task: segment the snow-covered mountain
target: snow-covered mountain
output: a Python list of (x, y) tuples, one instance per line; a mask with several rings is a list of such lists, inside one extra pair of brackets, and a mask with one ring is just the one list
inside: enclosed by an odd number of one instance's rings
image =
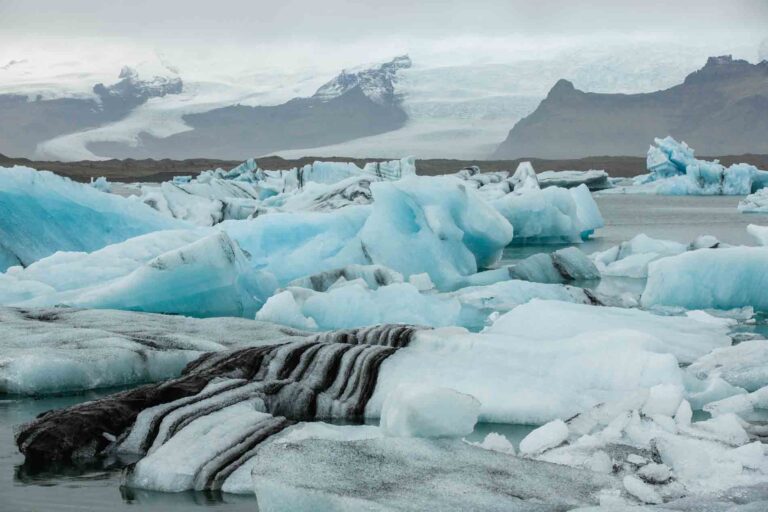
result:
[(563, 77), (585, 92), (633, 94), (670, 88), (704, 64), (710, 55), (727, 53), (754, 61), (756, 41), (707, 42), (699, 45), (630, 39), (609, 44), (584, 43), (545, 47), (500, 45), (472, 51), (415, 47), (408, 55), (335, 73), (329, 67), (284, 70), (249, 64), (237, 69), (230, 67), (172, 64), (164, 57), (143, 55), (139, 66), (121, 70), (116, 83), (104, 78), (105, 63), (99, 62), (99, 70), (88, 74), (86, 63), (39, 63), (37, 56), (12, 55), (0, 68), (0, 116), (13, 121), (0, 125), (0, 153), (37, 158), (70, 160), (135, 157), (172, 158), (213, 157), (233, 159), (274, 154), (290, 157), (305, 155), (367, 157), (390, 157), (411, 154), (421, 157), (488, 158), (516, 122), (533, 112), (555, 83)]

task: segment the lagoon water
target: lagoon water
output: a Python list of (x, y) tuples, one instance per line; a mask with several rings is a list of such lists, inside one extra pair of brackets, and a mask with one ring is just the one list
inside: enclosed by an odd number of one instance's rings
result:
[[(95, 468), (39, 473), (26, 469), (13, 441), (13, 428), (49, 409), (64, 407), (103, 396), (111, 391), (92, 392), (72, 396), (37, 399), (0, 396), (0, 512), (15, 512), (147, 510), (152, 511), (185, 510), (198, 506), (211, 506), (228, 511), (256, 511), (257, 505), (254, 497), (191, 492), (170, 494), (120, 489), (120, 468)], [(768, 214), (741, 214), (736, 209), (739, 197), (681, 197), (598, 194), (596, 199), (606, 221), (606, 227), (579, 247), (587, 253), (611, 247), (640, 233), (656, 238), (670, 239), (686, 243), (703, 234), (709, 234), (728, 244), (756, 245), (744, 228), (750, 223), (768, 225)], [(502, 425), (480, 424), (469, 440), (478, 441), (491, 431), (505, 434), (515, 445), (533, 428), (526, 425)], [(510, 247), (505, 251), (504, 262), (510, 263), (538, 252), (556, 250), (558, 246), (527, 245)]]

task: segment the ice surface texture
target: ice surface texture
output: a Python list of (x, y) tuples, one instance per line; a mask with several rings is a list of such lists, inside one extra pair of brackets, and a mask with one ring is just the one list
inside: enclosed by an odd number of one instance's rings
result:
[(46, 171), (37, 171), (29, 168), (16, 166), (12, 168), (0, 168), (0, 273), (13, 265), (27, 265), (58, 251), (93, 251), (113, 243), (154, 231), (187, 226), (161, 215), (148, 207), (115, 195), (105, 193), (85, 184), (80, 184)]
[(284, 327), (242, 319), (203, 319), (106, 310), (82, 310), (66, 308), (36, 309), (0, 308), (0, 350), (2, 362), (0, 366), (0, 394), (44, 394), (137, 384), (162, 380), (178, 376), (185, 365), (204, 353), (274, 342), (281, 339), (298, 339), (306, 335)]
[(477, 510), (500, 511), (545, 511), (566, 510), (581, 505), (596, 504), (599, 489), (618, 488), (618, 482), (608, 475), (578, 471), (566, 467), (524, 459), (471, 446), (458, 440), (396, 439), (388, 438), (345, 442), (318, 440), (270, 444), (257, 453), (253, 473), (253, 480), (260, 509), (269, 512), (294, 510), (337, 511), (413, 511), (430, 510), (453, 511)]
[(768, 264), (768, 247), (734, 247), (732, 248), (698, 250), (659, 260), (649, 265), (648, 282), (642, 296), (642, 304), (647, 307), (655, 305), (680, 306), (689, 309), (709, 308), (728, 309), (749, 306), (761, 311), (768, 311), (768, 274), (764, 270)]

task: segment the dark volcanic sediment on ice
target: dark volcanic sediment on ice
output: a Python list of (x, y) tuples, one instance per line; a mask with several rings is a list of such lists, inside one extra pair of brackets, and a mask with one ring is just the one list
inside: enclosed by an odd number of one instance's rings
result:
[[(105, 435), (120, 437), (128, 431), (141, 411), (164, 404), (172, 404), (158, 412), (140, 444), (144, 450), (152, 445), (158, 432), (155, 427), (168, 414), (179, 408), (203, 401), (215, 403), (194, 412), (182, 422), (175, 425), (177, 431), (195, 418), (240, 401), (262, 399), (266, 412), (292, 421), (336, 418), (361, 421), (367, 403), (375, 388), (378, 370), (382, 362), (400, 348), (408, 345), (417, 328), (404, 325), (383, 325), (372, 327), (337, 331), (310, 336), (301, 341), (285, 342), (224, 352), (205, 354), (188, 365), (181, 377), (158, 384), (150, 384), (66, 409), (46, 412), (21, 428), (16, 438), (19, 450), (25, 455), (27, 463), (35, 465), (73, 462), (95, 459), (112, 443)], [(232, 384), (198, 395), (212, 381), (218, 378), (232, 379)], [(234, 397), (230, 395), (218, 402), (210, 398), (241, 387), (243, 392)]]

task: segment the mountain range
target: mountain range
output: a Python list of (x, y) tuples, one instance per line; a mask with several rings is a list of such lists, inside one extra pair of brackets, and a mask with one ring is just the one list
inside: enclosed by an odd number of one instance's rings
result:
[(597, 155), (643, 155), (654, 137), (670, 135), (708, 154), (768, 153), (768, 60), (755, 64), (728, 56), (710, 57), (704, 67), (688, 75), (682, 83), (668, 89), (646, 94), (603, 94), (580, 91), (568, 80), (559, 80), (533, 113), (518, 122), (494, 154), (495, 158), (542, 157), (549, 158), (576, 158)]
[(80, 89), (65, 88), (69, 75), (47, 77), (36, 73), (45, 68), (21, 55), (0, 69), (0, 153), (33, 159), (71, 161), (128, 158), (212, 158), (235, 160), (275, 154), (290, 159), (311, 155), (325, 157), (389, 158), (412, 154), (420, 158), (450, 158), (457, 159), (572, 158), (593, 155), (642, 155), (653, 137), (670, 134), (685, 140), (704, 154), (766, 153), (765, 65), (727, 57), (707, 58), (702, 49), (656, 45), (577, 49), (547, 57), (505, 56), (506, 62), (465, 62), (412, 60), (408, 55), (334, 74), (318, 71), (282, 76), (265, 69), (255, 74), (219, 78), (190, 74), (163, 59), (158, 67), (142, 60), (139, 67), (125, 67), (110, 85), (103, 68), (95, 85), (82, 74)]

